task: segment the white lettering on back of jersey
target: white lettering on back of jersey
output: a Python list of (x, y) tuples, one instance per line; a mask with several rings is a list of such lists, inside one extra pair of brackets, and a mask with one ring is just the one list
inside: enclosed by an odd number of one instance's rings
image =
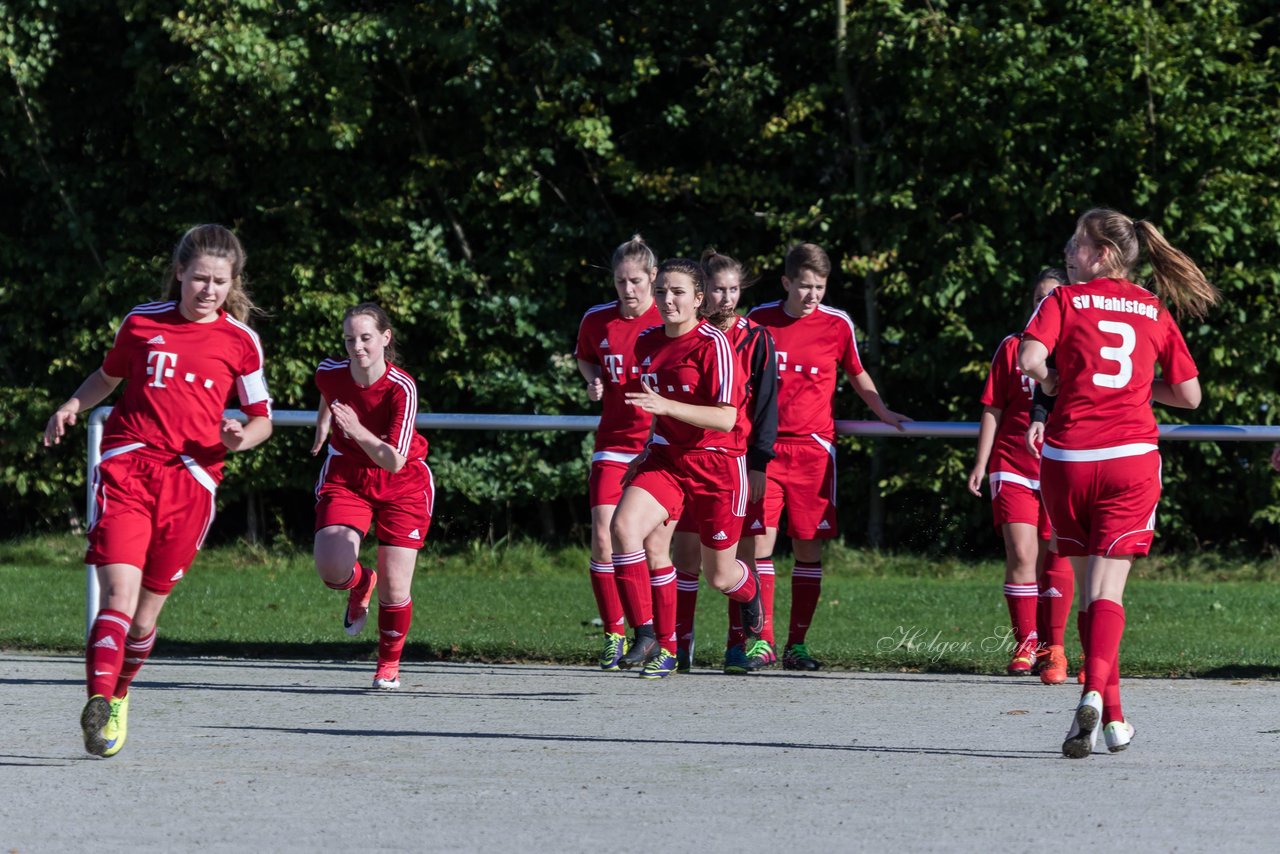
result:
[(152, 381), (148, 384), (153, 387), (166, 387), (164, 379), (173, 376), (178, 357), (176, 353), (161, 351), (150, 351), (147, 355), (147, 375), (152, 377)]

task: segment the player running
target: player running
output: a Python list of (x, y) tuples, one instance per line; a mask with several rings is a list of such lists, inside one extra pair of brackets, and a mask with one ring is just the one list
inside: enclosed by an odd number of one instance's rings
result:
[[(59, 442), (79, 415), (106, 399), (124, 381), (124, 391), (107, 420), (91, 485), (95, 508), (85, 561), (95, 566), (100, 587), (99, 609), (88, 636), (85, 659), (88, 700), (80, 716), (85, 749), (98, 757), (118, 754), (126, 740), (131, 683), (155, 646), (157, 619), (173, 588), (187, 574), (215, 516), (215, 495), (227, 451), (251, 450), (272, 435), (271, 404), (263, 374), (264, 360), (258, 336), (245, 324), (254, 308), (244, 285), (245, 252), (238, 238), (222, 225), (206, 224), (188, 230), (175, 247), (159, 301), (136, 306), (125, 317), (102, 364), (49, 419), (44, 435), (45, 447)], [(234, 388), (248, 423), (223, 417), (224, 407)]]
[[(644, 564), (646, 539), (669, 541), (673, 526), (666, 524), (686, 513), (696, 520), (702, 549), (702, 567), (710, 584), (740, 604), (745, 632), (758, 636), (764, 625), (756, 574), (735, 555), (747, 503), (746, 432), (735, 430), (744, 388), (737, 357), (726, 335), (698, 315), (706, 294), (702, 266), (689, 259), (670, 259), (659, 266), (655, 294), (664, 325), (645, 331), (636, 342), (635, 356), (641, 375), (627, 386), (625, 401), (652, 416), (652, 434), (646, 450), (632, 464), (633, 473), (611, 522), (615, 568)], [(635, 643), (621, 661), (623, 668), (643, 664), (642, 677), (659, 680), (676, 670), (675, 573), (670, 567), (651, 570), (651, 592), (631, 583), (622, 588), (624, 602), (638, 613)]]
[[(609, 524), (623, 491), (623, 478), (631, 461), (642, 451), (650, 430), (651, 417), (624, 402), (623, 387), (639, 374), (633, 355), (634, 343), (641, 332), (663, 322), (653, 298), (653, 284), (657, 271), (657, 258), (638, 233), (613, 251), (611, 266), (618, 300), (589, 308), (581, 320), (574, 354), (591, 400), (603, 402), (592, 458), (589, 483), (592, 533), (590, 577), (605, 635), (604, 646), (598, 661), (601, 670), (616, 671), (629, 647), (625, 634), (623, 601), (618, 588), (625, 583), (648, 586), (646, 565), (626, 565), (615, 575)], [(651, 551), (651, 567), (668, 563), (665, 546)], [(635, 612), (624, 615), (634, 628), (640, 616)]]
[[(765, 531), (757, 540), (756, 565), (761, 577), (774, 575), (773, 554), (782, 508), (786, 507), (795, 561), (791, 583), (792, 607), (783, 661), (784, 669), (813, 671), (822, 667), (807, 646), (806, 637), (820, 597), (823, 573), (822, 542), (838, 535), (835, 433), (833, 399), (841, 368), (848, 375), (856, 392), (880, 420), (897, 428), (912, 419), (888, 409), (859, 359), (852, 321), (846, 313), (822, 304), (832, 266), (824, 249), (807, 242), (793, 247), (786, 256), (783, 284), (787, 299), (755, 307), (747, 317), (767, 328), (774, 340), (780, 381), (777, 404), (779, 423), (774, 459), (769, 466), (763, 513)], [(771, 595), (764, 602), (767, 625), (772, 626), (773, 603)], [(767, 657), (751, 657), (751, 667), (766, 666)], [(772, 646), (775, 638), (767, 633), (763, 639)]]
[[(1025, 438), (1036, 384), (1017, 368), (1017, 350), (1023, 335), (1017, 333), (1007, 336), (998, 347), (980, 399), (983, 404), (976, 461), (967, 479), (970, 493), (980, 497), (984, 474), (990, 482), (994, 523), (1003, 538), (1006, 554), (1005, 593), (1015, 645), (1006, 671), (1011, 675), (1029, 675), (1037, 663), (1038, 644), (1047, 646), (1038, 668), (1041, 680), (1048, 685), (1066, 682), (1068, 668), (1062, 640), (1074, 590), (1074, 576), (1069, 561), (1050, 550), (1051, 529), (1039, 493), (1039, 460), (1026, 449)], [(1065, 271), (1048, 268), (1040, 273), (1034, 285), (1033, 305), (1038, 305), (1055, 287), (1068, 283)], [(1038, 625), (1046, 630), (1041, 638)]]
[[(1161, 488), (1158, 430), (1150, 402), (1194, 410), (1202, 400), (1197, 368), (1166, 303), (1178, 313), (1200, 318), (1221, 296), (1190, 258), (1170, 245), (1153, 225), (1109, 209), (1090, 209), (1079, 218), (1069, 253), (1084, 283), (1060, 287), (1041, 303), (1025, 331), (1019, 354), (1019, 368), (1058, 397), (1049, 423), (1032, 422), (1027, 437), (1043, 434), (1041, 491), (1061, 554), (1070, 557), (1081, 582), (1078, 594), (1089, 603), (1082, 630), (1086, 658), (1084, 691), (1062, 749), (1065, 756), (1082, 759), (1093, 751), (1100, 726), (1110, 752), (1126, 749), (1135, 732), (1122, 711), (1119, 687), (1119, 647), (1125, 624), (1123, 590), (1134, 559), (1149, 552)], [(1160, 297), (1128, 280), (1145, 245)], [(1051, 354), (1056, 358), (1056, 372), (1045, 364)], [(1163, 377), (1155, 380), (1154, 365), (1159, 363)]]
[[(418, 550), (423, 547), (433, 516), (434, 482), (426, 461), (428, 442), (414, 429), (419, 397), (414, 379), (395, 364), (396, 347), (389, 319), (380, 306), (363, 302), (345, 311), (342, 328), (348, 359), (327, 359), (318, 366), (314, 379), (321, 396), (312, 455), (318, 455), (328, 440), (328, 453), (318, 478), (314, 548), (316, 570), (327, 587), (349, 592), (342, 619), (346, 634), (355, 636), (364, 628), (373, 591), (377, 589), (379, 642), (372, 688), (394, 690), (400, 686), (399, 665), (413, 615), (411, 588)], [(376, 571), (358, 562), (362, 538), (374, 520), (379, 541)]]
[[(743, 289), (750, 286), (739, 261), (709, 249), (702, 258), (707, 294), (699, 313), (726, 335), (739, 359), (739, 367), (746, 379), (746, 391), (734, 430), (744, 432), (747, 438), (748, 510), (737, 549), (737, 558), (754, 568), (755, 534), (763, 532), (761, 513), (768, 462), (774, 457), (773, 446), (777, 433), (777, 370), (771, 337), (763, 327), (737, 314), (736, 309)], [(698, 520), (687, 512), (679, 520), (673, 542), (677, 589), (677, 669), (683, 673), (691, 669), (694, 649), (694, 624), (701, 567), (701, 548), (698, 536)], [(726, 646), (724, 673), (741, 674), (749, 672), (745, 633), (742, 629), (739, 605), (729, 600), (729, 634)], [(776, 662), (776, 655), (768, 641), (753, 637), (751, 653), (764, 663)], [(764, 592), (766, 584), (772, 597), (773, 574), (757, 576)], [(762, 633), (772, 634), (767, 618)]]

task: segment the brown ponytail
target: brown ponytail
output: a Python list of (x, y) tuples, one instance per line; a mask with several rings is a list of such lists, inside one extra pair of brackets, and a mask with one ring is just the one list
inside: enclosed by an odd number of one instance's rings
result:
[(1176, 314), (1202, 318), (1210, 307), (1217, 303), (1221, 297), (1220, 291), (1209, 281), (1191, 258), (1171, 245), (1154, 225), (1142, 219), (1133, 223), (1140, 240), (1145, 244), (1151, 264), (1157, 292), (1169, 304)]

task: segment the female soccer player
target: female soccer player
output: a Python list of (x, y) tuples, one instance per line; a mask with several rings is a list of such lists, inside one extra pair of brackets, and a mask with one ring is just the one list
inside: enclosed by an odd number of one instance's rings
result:
[[(779, 417), (776, 457), (769, 467), (764, 506), (765, 534), (757, 539), (756, 565), (763, 578), (773, 574), (773, 551), (784, 504), (795, 558), (791, 584), (792, 605), (783, 660), (784, 670), (818, 671), (822, 664), (810, 653), (806, 638), (820, 598), (823, 572), (822, 541), (837, 536), (836, 490), (836, 455), (833, 399), (841, 370), (848, 375), (856, 393), (880, 420), (897, 428), (912, 419), (888, 409), (858, 355), (852, 320), (845, 312), (823, 305), (832, 264), (826, 252), (818, 245), (805, 243), (794, 246), (787, 254), (782, 282), (787, 299), (758, 306), (747, 316), (769, 330), (775, 345), (780, 379), (777, 405)], [(766, 585), (764, 605), (767, 621), (772, 620), (772, 587)]]
[[(395, 364), (395, 340), (387, 314), (374, 303), (362, 303), (346, 310), (341, 328), (348, 359), (322, 361), (314, 378), (322, 396), (312, 454), (317, 455), (328, 439), (328, 453), (317, 484), (314, 556), (317, 571), (328, 588), (349, 591), (343, 618), (344, 630), (354, 637), (364, 626), (373, 589), (377, 588), (379, 640), (373, 688), (398, 689), (400, 656), (412, 622), (411, 586), (417, 554), (424, 544), (433, 515), (434, 483), (426, 461), (428, 442), (414, 429), (418, 398), (415, 380)], [(378, 541), (377, 571), (362, 566), (358, 559), (360, 542), (375, 518)]]
[[(738, 357), (740, 369), (747, 383), (735, 431), (744, 431), (747, 437), (748, 503), (736, 556), (754, 569), (755, 536), (763, 533), (762, 506), (768, 462), (774, 457), (773, 446), (777, 433), (777, 372), (772, 340), (765, 328), (737, 314), (736, 309), (743, 289), (750, 286), (739, 261), (709, 249), (701, 258), (707, 293), (699, 313), (726, 335)], [(677, 669), (683, 673), (691, 669), (694, 644), (694, 626), (701, 560), (697, 518), (686, 512), (677, 523), (672, 552), (676, 569), (677, 595)], [(776, 661), (771, 625), (767, 618), (760, 638), (754, 639), (751, 651), (745, 649), (738, 604), (729, 600), (729, 631), (724, 668), (725, 673), (741, 674), (749, 672), (751, 662), (758, 661), (763, 667)], [(767, 588), (771, 592), (773, 575), (758, 574), (763, 596)]]
[[(1078, 594), (1089, 602), (1084, 632), (1086, 682), (1062, 751), (1067, 757), (1082, 758), (1092, 753), (1101, 724), (1109, 751), (1125, 750), (1135, 732), (1124, 716), (1120, 701), (1118, 653), (1125, 622), (1123, 591), (1133, 560), (1149, 552), (1161, 485), (1157, 427), (1150, 405), (1153, 400), (1173, 407), (1196, 408), (1202, 398), (1197, 369), (1166, 303), (1178, 313), (1200, 318), (1220, 297), (1190, 257), (1171, 246), (1153, 225), (1109, 209), (1090, 209), (1079, 218), (1070, 251), (1084, 283), (1060, 287), (1041, 303), (1025, 331), (1019, 354), (1020, 369), (1059, 397), (1048, 425), (1033, 423), (1028, 435), (1044, 430), (1040, 486), (1061, 554), (1071, 558), (1081, 582)], [(1145, 246), (1160, 297), (1128, 280)], [(1051, 373), (1045, 362), (1052, 353), (1057, 369)], [(1154, 364), (1162, 366), (1161, 380), (1154, 377)]]
[[(632, 460), (643, 450), (652, 418), (624, 402), (622, 388), (639, 374), (633, 355), (634, 343), (642, 331), (663, 322), (653, 299), (653, 284), (657, 271), (657, 256), (638, 234), (615, 249), (611, 265), (618, 300), (590, 308), (581, 319), (575, 350), (578, 368), (586, 382), (589, 399), (602, 402), (602, 413), (596, 435), (589, 482), (592, 530), (590, 577), (605, 635), (604, 646), (599, 658), (600, 669), (616, 672), (628, 647), (625, 635), (623, 601), (619, 595), (619, 587), (629, 583), (647, 588), (650, 576), (643, 564), (626, 565), (616, 573), (611, 558), (610, 522), (623, 490), (622, 478)], [(651, 550), (650, 568), (669, 566), (664, 576), (671, 573), (665, 547)], [(641, 616), (631, 612), (625, 615), (634, 628)]]
[[(704, 571), (710, 584), (740, 604), (745, 632), (757, 637), (764, 626), (756, 574), (733, 554), (741, 533), (747, 495), (745, 431), (734, 430), (744, 389), (738, 362), (726, 335), (699, 317), (698, 310), (706, 296), (702, 266), (689, 259), (670, 259), (659, 266), (655, 294), (664, 325), (644, 332), (634, 346), (640, 377), (628, 384), (624, 400), (652, 417), (651, 437), (644, 453), (637, 458), (611, 524), (614, 567), (643, 563), (646, 539), (669, 538), (671, 526), (665, 524), (686, 512), (698, 521)], [(643, 664), (642, 677), (658, 680), (676, 670), (675, 585), (659, 577), (663, 570), (653, 570), (653, 595), (668, 599), (652, 610), (653, 621), (637, 623), (635, 642), (620, 663), (625, 667)], [(649, 592), (627, 584), (621, 594), (637, 612), (650, 603)]]
[[(176, 245), (162, 288), (162, 301), (136, 305), (124, 319), (102, 364), (49, 419), (44, 435), (44, 445), (58, 444), (79, 414), (99, 404), (126, 380), (124, 391), (106, 422), (92, 484), (96, 511), (88, 536), (87, 564), (95, 565), (100, 587), (99, 610), (86, 643), (87, 702), (80, 717), (86, 751), (99, 756), (115, 756), (126, 742), (130, 684), (154, 647), (157, 618), (175, 585), (186, 575), (214, 517), (216, 488), (223, 475), (225, 452), (247, 450), (265, 441), (272, 432), (270, 400), (263, 375), (264, 361), (258, 336), (245, 324), (254, 308), (243, 283), (245, 252), (238, 238), (225, 227), (208, 223), (188, 230)], [(222, 416), (232, 389), (237, 391), (247, 425)]]
[[(1011, 620), (1015, 646), (1007, 671), (1010, 675), (1027, 675), (1036, 663), (1037, 644), (1047, 642), (1047, 656), (1040, 662), (1039, 675), (1046, 684), (1060, 684), (1067, 679), (1063, 634), (1074, 588), (1074, 577), (1070, 563), (1049, 549), (1051, 530), (1043, 510), (1039, 489), (1039, 460), (1026, 449), (1025, 441), (1035, 384), (1017, 368), (1017, 353), (1022, 334), (1008, 335), (998, 347), (980, 400), (983, 404), (976, 462), (968, 477), (969, 491), (980, 497), (982, 480), (986, 474), (991, 487), (994, 524), (1003, 536), (1006, 554), (1004, 592)], [(1067, 283), (1066, 272), (1048, 268), (1040, 273), (1034, 285), (1033, 305), (1038, 305), (1055, 287)], [(1046, 620), (1038, 620), (1038, 599), (1046, 604)], [(1037, 623), (1046, 622), (1044, 637), (1040, 637)]]

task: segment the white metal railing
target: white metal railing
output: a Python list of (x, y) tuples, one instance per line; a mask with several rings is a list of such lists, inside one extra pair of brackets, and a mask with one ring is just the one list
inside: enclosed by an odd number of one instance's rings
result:
[[(550, 430), (587, 432), (595, 430), (599, 421), (598, 416), (443, 413), (422, 413), (415, 418), (416, 428), (427, 430), (516, 430), (527, 431)], [(875, 437), (970, 438), (977, 438), (978, 422), (915, 421), (906, 423), (901, 431), (879, 421), (839, 420), (835, 422), (838, 434)], [(1280, 442), (1280, 426), (1192, 425), (1160, 425), (1161, 440), (1194, 441), (1235, 441)], [(101, 460), (100, 449), (104, 423), (112, 407), (98, 407), (92, 411), (88, 422), (87, 457), (87, 519), (91, 526), (97, 510), (93, 494), (93, 477), (95, 468)], [(319, 415), (316, 411), (285, 410), (272, 413), (273, 425), (288, 427), (314, 426)], [(97, 612), (99, 593), (95, 566), (87, 565), (86, 637)], [(247, 420), (239, 410), (227, 410), (224, 416)]]

